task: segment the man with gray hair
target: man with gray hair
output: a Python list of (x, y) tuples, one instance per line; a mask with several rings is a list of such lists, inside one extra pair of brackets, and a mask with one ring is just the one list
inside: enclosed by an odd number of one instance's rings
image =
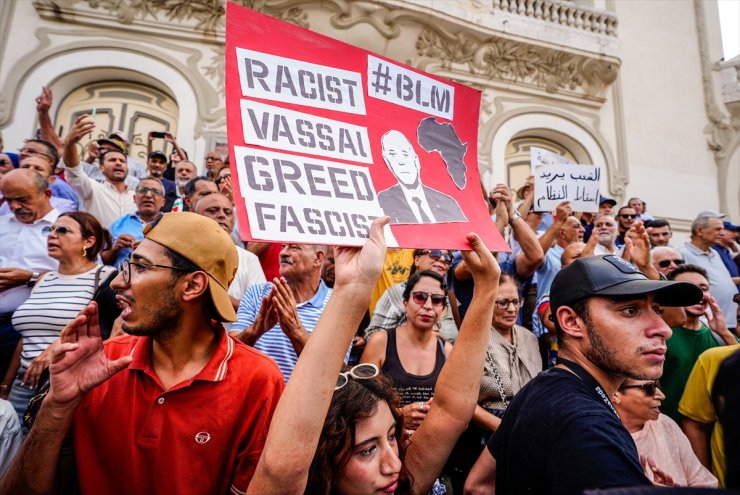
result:
[(710, 283), (710, 291), (717, 301), (725, 316), (727, 327), (734, 333), (737, 326), (737, 304), (732, 299), (738, 292), (738, 288), (733, 282), (730, 274), (718, 253), (710, 247), (716, 243), (724, 224), (721, 219), (725, 215), (709, 210), (702, 212), (693, 222), (691, 228), (691, 240), (683, 245), (679, 250), (685, 262), (700, 266), (706, 270)]
[[(29, 296), (34, 285), (43, 273), (56, 269), (59, 263), (48, 255), (46, 238), (51, 227), (60, 214), (50, 203), (51, 192), (46, 178), (29, 169), (16, 169), (5, 174), (0, 181), (0, 190), (12, 213), (0, 216), (0, 305), (0, 375), (3, 377), (21, 335), (13, 329), (11, 321), (12, 314)], [(0, 397), (7, 396), (9, 385), (0, 385)]]
[(659, 273), (666, 275), (679, 266), (684, 264), (685, 262), (681, 254), (674, 248), (667, 246), (658, 246), (651, 249), (651, 263)]
[(332, 292), (321, 279), (321, 270), (326, 258), (327, 247), (292, 243), (283, 245), (280, 254), (279, 278), (274, 279), (270, 282), (250, 286), (241, 301), (237, 314), (238, 321), (231, 326), (231, 335), (263, 352), (276, 361), (287, 383), (300, 354), (324, 309)]
[(593, 224), (594, 226), (592, 235), (597, 235), (597, 243), (594, 254), (597, 255), (614, 254), (618, 249), (616, 244), (616, 240), (618, 233), (618, 226), (616, 220), (610, 215), (599, 213), (595, 216)]

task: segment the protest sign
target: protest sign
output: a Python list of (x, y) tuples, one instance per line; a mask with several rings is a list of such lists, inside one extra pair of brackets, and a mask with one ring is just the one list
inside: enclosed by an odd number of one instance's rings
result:
[(491, 220), (480, 187), (476, 147), (480, 92), (386, 59), (381, 56), (229, 3), (227, 7), (226, 52), (226, 98), (228, 137), (236, 206), (243, 238), (250, 240), (342, 245), (363, 245), (372, 219), (385, 215), (392, 217), (386, 236), (389, 247), (469, 249), (465, 234), (476, 231), (491, 250), (509, 250)]
[(535, 147), (530, 148), (532, 172), (534, 179), (534, 198), (533, 203), (535, 211), (553, 211), (562, 201), (569, 201), (573, 211), (592, 212), (598, 211), (600, 190), (601, 167), (597, 165), (588, 165), (576, 164), (557, 154)]

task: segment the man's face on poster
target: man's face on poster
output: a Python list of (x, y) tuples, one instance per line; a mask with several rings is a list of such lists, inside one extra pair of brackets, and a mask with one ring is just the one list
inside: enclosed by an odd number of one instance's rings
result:
[(414, 150), (411, 144), (404, 135), (397, 131), (390, 131), (383, 136), (381, 141), (382, 147), (382, 155), (387, 165), (399, 182), (403, 185), (409, 188), (414, 188), (418, 185), (420, 168), (418, 156)]

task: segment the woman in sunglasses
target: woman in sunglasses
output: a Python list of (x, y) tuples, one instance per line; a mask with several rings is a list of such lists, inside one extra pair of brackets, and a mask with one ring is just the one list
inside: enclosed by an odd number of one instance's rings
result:
[(99, 265), (97, 261), (99, 253), (110, 237), (94, 216), (83, 212), (70, 212), (60, 215), (50, 228), (47, 240), (48, 255), (59, 262), (57, 270), (43, 274), (36, 283), (29, 297), (14, 313), (12, 319), (13, 326), (22, 336), (18, 349), (3, 384), (10, 383), (15, 374), (9, 399), (22, 419), (28, 403), (35, 393), (41, 374), (49, 365), (51, 355), (49, 347), (58, 338), (61, 331), (89, 302), (100, 285), (116, 272), (112, 267)]
[[(672, 479), (677, 486), (696, 486), (716, 488), (719, 482), (700, 462), (694, 453), (688, 439), (676, 423), (669, 417), (660, 413), (661, 402), (665, 397), (657, 381), (649, 381), (626, 379), (613, 398), (613, 403), (624, 425), (631, 434), (641, 457), (645, 457), (647, 466), (653, 464)], [(653, 479), (653, 470), (646, 467), (645, 471), (648, 478)]]
[(475, 279), (475, 294), (457, 341), (437, 380), (435, 398), (424, 421), (405, 447), (400, 440), (402, 421), (395, 407), (395, 395), (378, 378), (356, 379), (354, 371), (346, 377), (339, 373), (345, 353), (369, 302), (371, 294), (381, 272), (385, 255), (382, 227), (389, 222), (389, 218), (376, 219), (371, 228), (370, 239), (363, 249), (336, 248), (336, 277), (333, 295), (305, 347), (276, 409), (262, 456), (248, 490), (248, 494), (303, 494), (428, 493), (459, 435), (466, 427), (473, 413), (482, 373), (485, 350), (492, 310), (490, 302), (495, 297), (500, 270), (494, 258), (476, 235), (469, 235), (468, 240), (475, 251), (462, 253)]
[[(393, 329), (404, 323), (406, 316), (403, 295), (407, 282), (405, 281), (388, 288), (379, 299), (376, 305), (370, 322), (365, 332), (365, 338), (369, 341), (371, 336), (380, 330), (388, 330)], [(452, 253), (448, 250), (438, 249), (415, 249), (414, 254), (414, 263), (411, 270), (411, 274), (417, 272), (431, 270), (446, 278), (453, 259)], [(447, 310), (443, 313), (438, 322), (439, 334), (445, 341), (454, 342), (459, 327), (454, 318), (449, 293), (446, 303)]]
[(399, 326), (377, 334), (367, 345), (360, 360), (361, 363), (371, 363), (377, 366), (385, 376), (391, 379), (400, 399), (400, 411), (404, 420), (404, 435), (409, 436), (417, 430), (429, 410), (437, 379), (446, 359), (445, 344), (434, 331), (439, 319), (446, 310), (447, 288), (444, 278), (437, 272), (430, 270), (414, 272), (405, 284), (402, 296), (406, 322)]

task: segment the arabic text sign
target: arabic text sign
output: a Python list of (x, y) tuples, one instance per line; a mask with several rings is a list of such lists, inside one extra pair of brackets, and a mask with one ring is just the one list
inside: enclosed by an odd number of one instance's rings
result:
[(228, 2), (226, 41), (226, 90), (227, 122), (236, 207), (243, 239), (342, 245), (363, 245), (373, 218), (390, 215), (392, 224), (386, 231), (388, 246), (469, 249), (465, 234), (475, 230), (492, 250), (508, 250), (489, 217), (480, 189), (476, 145), (480, 93), (476, 90), (423, 73), (359, 49)]
[(553, 211), (561, 201), (569, 201), (573, 211), (592, 212), (598, 211), (598, 202), (600, 191), (600, 183), (601, 167), (596, 165), (563, 164), (559, 165), (543, 165), (536, 167), (534, 172), (535, 182), (534, 211)]

